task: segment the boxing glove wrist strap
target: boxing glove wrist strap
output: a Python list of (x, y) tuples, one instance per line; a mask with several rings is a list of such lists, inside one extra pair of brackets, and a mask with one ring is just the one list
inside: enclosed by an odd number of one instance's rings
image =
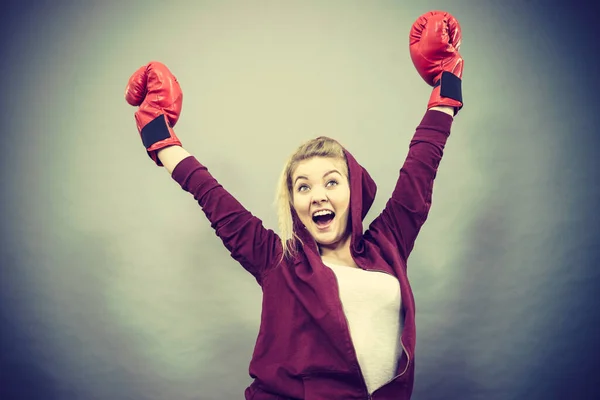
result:
[(450, 72), (444, 71), (442, 75), (440, 80), (434, 84), (434, 88), (440, 86), (440, 96), (452, 99), (463, 103), (462, 96), (461, 84), (462, 82), (460, 78)]
[(144, 126), (140, 132), (142, 141), (146, 149), (148, 149), (154, 144), (160, 141), (170, 138), (171, 134), (164, 115), (160, 115)]

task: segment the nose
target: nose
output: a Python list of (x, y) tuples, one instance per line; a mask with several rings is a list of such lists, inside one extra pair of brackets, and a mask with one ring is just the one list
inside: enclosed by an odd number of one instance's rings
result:
[(327, 197), (324, 188), (314, 188), (312, 192), (312, 202), (315, 204), (321, 203), (327, 201)]

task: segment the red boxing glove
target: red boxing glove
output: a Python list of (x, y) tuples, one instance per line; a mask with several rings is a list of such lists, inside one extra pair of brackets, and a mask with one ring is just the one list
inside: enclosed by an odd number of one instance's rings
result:
[(144, 145), (150, 158), (159, 166), (163, 166), (157, 155), (158, 150), (173, 145), (182, 145), (172, 129), (178, 120), (181, 112), (183, 96), (180, 86), (176, 78), (163, 63), (151, 62), (147, 65), (140, 67), (129, 79), (125, 92), (125, 98), (128, 103), (139, 108), (135, 115), (137, 127)]
[(419, 17), (412, 26), (409, 37), (409, 45), (411, 58), (419, 74), (429, 85), (434, 87), (428, 104), (428, 108), (435, 106), (447, 106), (454, 107), (454, 115), (463, 107), (461, 86), (463, 69), (463, 59), (459, 53), (462, 38), (460, 24), (451, 14), (441, 11), (430, 11)]

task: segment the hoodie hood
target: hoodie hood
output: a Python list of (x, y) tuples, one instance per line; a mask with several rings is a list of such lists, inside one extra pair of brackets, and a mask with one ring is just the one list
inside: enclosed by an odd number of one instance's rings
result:
[[(365, 168), (360, 165), (348, 150), (344, 148), (344, 152), (346, 157), (348, 168), (350, 192), (349, 219), (348, 223), (351, 229), (351, 250), (354, 256), (360, 256), (364, 250), (362, 241), (363, 231), (363, 221), (370, 209), (376, 196), (377, 186)], [(292, 206), (292, 216), (294, 224), (294, 231), (307, 247), (310, 243), (315, 243), (311, 235), (300, 220)]]

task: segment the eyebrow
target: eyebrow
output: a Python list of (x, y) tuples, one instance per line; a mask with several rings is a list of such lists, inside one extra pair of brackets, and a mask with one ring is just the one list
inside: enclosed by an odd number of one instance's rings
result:
[[(324, 178), (329, 175), (333, 173), (337, 173), (337, 174), (341, 175), (341, 174), (338, 170), (334, 169), (327, 172), (323, 175), (323, 179)], [(303, 179), (307, 180), (309, 179), (305, 176), (298, 176), (294, 181), (294, 186), (299, 179)]]

